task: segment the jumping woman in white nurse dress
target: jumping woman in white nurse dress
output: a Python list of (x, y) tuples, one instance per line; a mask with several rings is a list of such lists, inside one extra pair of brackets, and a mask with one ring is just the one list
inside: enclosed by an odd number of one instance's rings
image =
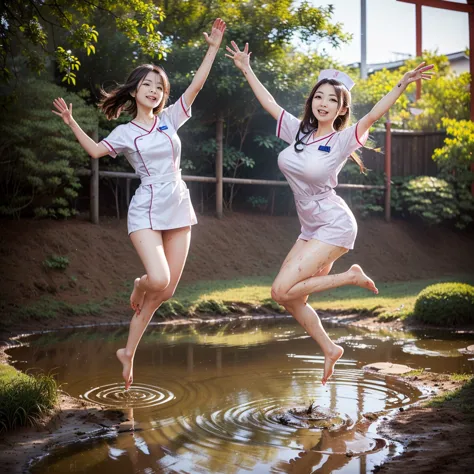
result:
[(165, 107), (171, 88), (163, 68), (148, 64), (137, 67), (128, 77), (126, 83), (108, 93), (104, 92), (100, 107), (109, 119), (117, 118), (123, 109), (134, 117), (131, 122), (116, 127), (106, 139), (97, 144), (84, 132), (72, 117), (72, 104), (68, 106), (62, 98), (54, 99), (55, 112), (72, 130), (79, 142), (91, 157), (98, 158), (108, 154), (114, 157), (123, 152), (142, 181), (130, 204), (128, 215), (128, 232), (135, 248), (146, 270), (146, 274), (135, 280), (130, 302), (135, 313), (132, 319), (126, 347), (117, 351), (117, 356), (123, 366), (123, 376), (127, 390), (133, 382), (133, 361), (138, 344), (154, 313), (162, 303), (172, 297), (182, 274), (190, 244), (191, 226), (197, 223), (186, 185), (181, 178), (180, 165), (181, 143), (176, 131), (191, 117), (191, 106), (206, 80), (220, 46), (226, 25), (220, 18), (213, 23), (211, 35), (204, 34), (209, 49), (186, 92), (173, 104)]
[(318, 81), (307, 99), (303, 119), (299, 120), (279, 106), (273, 97), (260, 82), (251, 68), (247, 43), (243, 51), (232, 41), (233, 50), (227, 46), (228, 56), (243, 73), (260, 103), (277, 120), (276, 135), (290, 145), (278, 157), (279, 168), (285, 176), (294, 194), (298, 216), (301, 224), (301, 234), (286, 258), (272, 286), (272, 298), (286, 308), (320, 346), (325, 356), (325, 362), (322, 383), (326, 383), (333, 373), (335, 363), (343, 355), (343, 348), (335, 344), (326, 333), (317, 314), (307, 302), (309, 294), (346, 285), (356, 285), (379, 293), (374, 283), (362, 270), (360, 266), (354, 265), (343, 274), (328, 275), (335, 260), (353, 248), (357, 232), (357, 223), (348, 206), (333, 190), (337, 185), (337, 176), (351, 154), (363, 171), (363, 164), (354, 152), (365, 143), (370, 127), (389, 110), (410, 83), (419, 79), (431, 79), (431, 73), (425, 73), (433, 67), (421, 64), (414, 70), (406, 73), (394, 89), (379, 101), (369, 113), (355, 124), (347, 128), (350, 117), (350, 90), (354, 84), (347, 74), (334, 70), (323, 70)]

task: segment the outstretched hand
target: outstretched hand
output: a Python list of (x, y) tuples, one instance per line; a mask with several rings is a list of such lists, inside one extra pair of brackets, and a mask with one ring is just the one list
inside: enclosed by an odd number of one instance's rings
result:
[(219, 48), (226, 28), (225, 22), (221, 18), (217, 18), (214, 22), (212, 28), (210, 36), (205, 31), (203, 34), (209, 46)]
[(422, 62), (413, 70), (406, 73), (403, 77), (402, 82), (406, 85), (421, 79), (430, 80), (434, 74), (431, 72), (427, 73), (426, 71), (430, 70), (434, 68), (433, 64), (425, 66), (425, 62)]
[(54, 107), (58, 110), (57, 111), (53, 110), (51, 111), (55, 114), (61, 117), (66, 125), (70, 125), (71, 124), (73, 120), (72, 111), (72, 103), (69, 104), (69, 109), (63, 98), (58, 98), (53, 101), (53, 103)]
[(250, 66), (250, 57), (252, 53), (248, 53), (249, 47), (248, 43), (245, 44), (243, 51), (241, 51), (235, 42), (231, 40), (231, 44), (234, 49), (229, 48), (229, 46), (226, 46), (226, 50), (232, 55), (225, 54), (225, 56), (233, 60), (235, 65), (242, 71)]

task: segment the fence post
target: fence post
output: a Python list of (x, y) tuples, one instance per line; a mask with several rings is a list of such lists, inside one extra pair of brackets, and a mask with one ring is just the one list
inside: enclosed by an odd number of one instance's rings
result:
[(126, 201), (127, 209), (129, 208), (130, 200), (130, 196), (131, 180), (132, 179), (128, 178), (126, 180)]
[[(99, 224), (99, 160), (97, 159), (91, 158), (91, 169), (90, 192), (90, 219), (93, 224)], [(92, 134), (92, 139), (96, 142), (98, 142), (98, 128), (95, 128)]]
[(386, 130), (385, 139), (385, 220), (390, 223), (391, 215), (391, 124), (389, 112), (386, 112), (386, 121), (385, 126)]
[(218, 219), (222, 218), (223, 214), (223, 128), (224, 120), (222, 116), (222, 112), (220, 112), (217, 119), (216, 130), (216, 143), (217, 147), (216, 156), (216, 212)]

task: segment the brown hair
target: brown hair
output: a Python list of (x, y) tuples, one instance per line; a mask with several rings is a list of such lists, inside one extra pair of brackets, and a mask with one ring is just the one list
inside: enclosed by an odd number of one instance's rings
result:
[(135, 117), (137, 113), (137, 107), (135, 99), (131, 94), (137, 91), (142, 82), (150, 71), (157, 73), (161, 77), (163, 85), (164, 92), (162, 100), (158, 106), (152, 110), (155, 115), (161, 112), (165, 105), (168, 99), (170, 91), (170, 84), (167, 76), (164, 70), (158, 66), (150, 64), (143, 64), (134, 69), (127, 78), (125, 83), (108, 92), (101, 88), (101, 99), (99, 103), (99, 107), (104, 113), (109, 120), (114, 119), (119, 117), (122, 111), (124, 111)]
[[(350, 93), (342, 83), (333, 79), (323, 79), (315, 85), (306, 101), (304, 115), (296, 135), (294, 148), (298, 153), (303, 151), (305, 144), (303, 141), (306, 136), (318, 129), (318, 120), (314, 115), (312, 109), (312, 104), (314, 96), (320, 87), (324, 84), (329, 84), (334, 87), (337, 99), (339, 109), (342, 107), (348, 109), (344, 115), (338, 115), (334, 121), (334, 130), (340, 131), (346, 128), (350, 121), (350, 113), (351, 97)], [(366, 173), (366, 169), (360, 157), (354, 151), (350, 156), (358, 165), (362, 173)]]

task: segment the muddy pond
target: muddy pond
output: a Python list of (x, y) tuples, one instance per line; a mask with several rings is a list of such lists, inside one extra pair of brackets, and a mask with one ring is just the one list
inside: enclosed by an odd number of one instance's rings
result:
[(63, 390), (77, 398), (81, 398), (125, 412), (124, 421), (118, 430), (94, 439), (86, 439), (78, 434), (78, 443), (55, 450), (32, 466), (30, 473), (147, 473), (313, 473), (367, 473), (389, 454), (399, 452), (401, 447), (377, 436), (374, 412), (381, 419), (424, 398), (427, 394), (395, 378), (363, 371), (363, 366), (370, 363), (388, 361), (434, 372), (461, 373), (474, 372), (474, 358), (457, 350), (474, 343), (474, 335), (450, 335), (447, 331), (382, 332), (325, 323), (330, 336), (344, 347), (345, 352), (333, 376), (325, 387), (320, 384), (324, 360), (318, 346), (292, 318), (264, 318), (190, 325), (159, 324), (149, 327), (140, 344), (135, 361), (134, 385), (128, 392), (124, 392), (120, 366), (114, 352), (125, 343), (128, 331), (124, 325), (64, 330), (29, 336), (21, 339), (21, 346), (9, 350), (13, 365), (20, 370), (54, 373)]

